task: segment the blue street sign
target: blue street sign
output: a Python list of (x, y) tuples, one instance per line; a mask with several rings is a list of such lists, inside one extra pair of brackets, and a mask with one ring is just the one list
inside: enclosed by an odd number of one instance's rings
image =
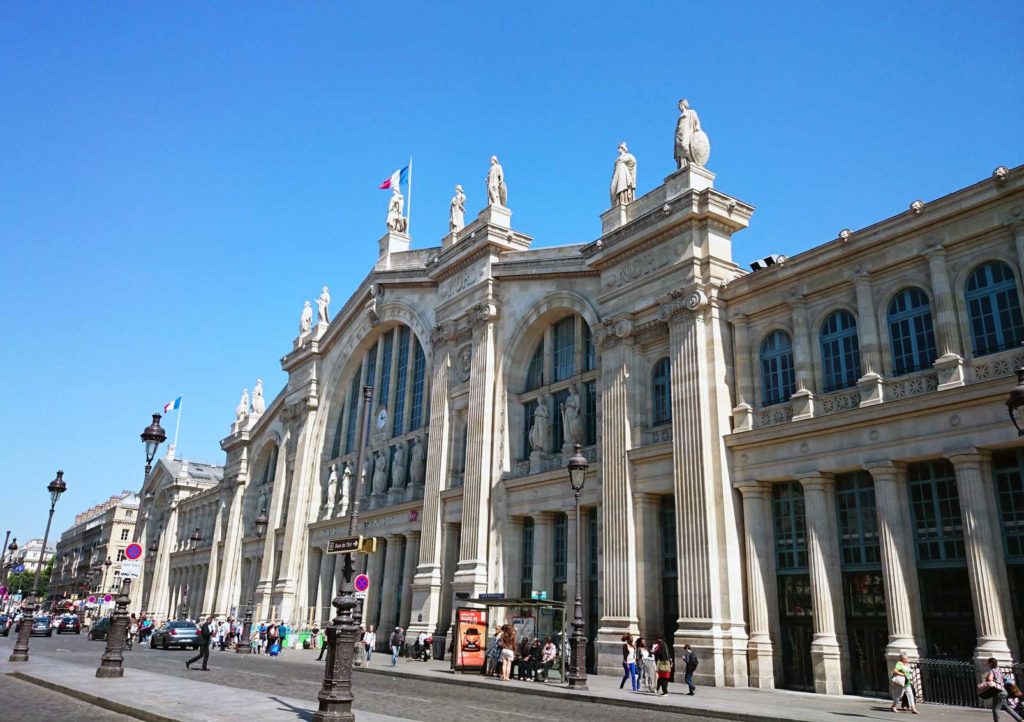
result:
[(25, 571), (25, 567), (22, 563), (13, 567), (12, 571), (16, 573), (24, 572)]

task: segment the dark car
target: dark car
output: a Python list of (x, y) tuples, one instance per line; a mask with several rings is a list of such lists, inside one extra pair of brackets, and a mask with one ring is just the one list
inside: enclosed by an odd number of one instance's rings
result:
[(81, 634), (81, 627), (79, 618), (75, 615), (64, 615), (59, 621), (57, 628), (57, 634), (70, 633)]
[(108, 616), (95, 621), (90, 627), (87, 637), (89, 641), (102, 640), (106, 640), (108, 631), (109, 631), (111, 620)]
[(12, 624), (11, 620), (9, 615), (5, 614), (0, 614), (0, 636), (9, 636), (10, 628)]
[(190, 647), (195, 650), (199, 648), (200, 631), (194, 623), (186, 621), (170, 621), (160, 626), (150, 637), (150, 648), (161, 648), (166, 650), (173, 646), (181, 648)]

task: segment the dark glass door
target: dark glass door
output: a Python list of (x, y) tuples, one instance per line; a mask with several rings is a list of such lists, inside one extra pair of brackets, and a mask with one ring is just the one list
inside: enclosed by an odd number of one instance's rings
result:
[(780, 617), (783, 676), (782, 687), (789, 689), (803, 691), (814, 691), (814, 680), (813, 665), (810, 652), (813, 635), (813, 612), (811, 605), (810, 578), (808, 574), (779, 575)]
[(885, 654), (888, 638), (883, 582), (880, 570), (879, 571), (845, 572), (843, 576), (844, 595), (847, 614), (847, 629), (853, 688), (852, 693), (869, 696), (888, 696), (888, 672)]

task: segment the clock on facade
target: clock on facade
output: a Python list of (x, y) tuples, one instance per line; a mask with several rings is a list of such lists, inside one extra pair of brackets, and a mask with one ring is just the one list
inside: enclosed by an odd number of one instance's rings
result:
[(377, 417), (377, 426), (379, 429), (383, 429), (387, 422), (388, 417), (387, 406), (381, 406), (378, 412)]

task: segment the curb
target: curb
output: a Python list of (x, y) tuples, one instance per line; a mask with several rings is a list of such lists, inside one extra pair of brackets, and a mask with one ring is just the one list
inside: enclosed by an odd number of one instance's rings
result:
[[(532, 696), (547, 697), (637, 709), (638, 698), (628, 698), (608, 697), (578, 692), (559, 691), (563, 688), (552, 688), (541, 685), (534, 685), (523, 689), (502, 686), (482, 679), (472, 679), (480, 675), (457, 676), (453, 673), (433, 676), (402, 672), (399, 668), (373, 668), (357, 667), (353, 669), (364, 673), (407, 678), (455, 685), (468, 686), (493, 690), (497, 689), (501, 690), (528, 693)], [(805, 722), (797, 719), (781, 717), (774, 715), (753, 715), (742, 713), (720, 711), (716, 709), (690, 709), (673, 705), (658, 704), (643, 709), (677, 714), (684, 717), (694, 717), (702, 719), (719, 719), (740, 722)]]
[(136, 708), (106, 699), (102, 697), (46, 680), (35, 677), (20, 671), (6, 673), (11, 677), (78, 699), (82, 701), (107, 710), (148, 722), (181, 722), (176, 718), (169, 717), (145, 710)]

